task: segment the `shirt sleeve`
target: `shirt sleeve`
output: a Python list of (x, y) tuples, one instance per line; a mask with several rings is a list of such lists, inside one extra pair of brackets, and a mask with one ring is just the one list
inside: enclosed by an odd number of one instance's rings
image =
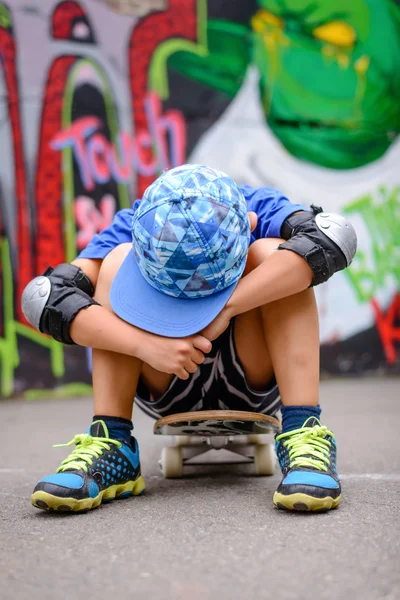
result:
[(134, 214), (137, 203), (136, 201), (132, 209), (122, 209), (115, 214), (112, 224), (98, 234), (95, 235), (84, 250), (79, 254), (77, 258), (104, 259), (110, 251), (120, 244), (132, 241), (132, 235), (131, 231), (133, 214)]
[(280, 229), (285, 219), (290, 215), (298, 211), (307, 211), (309, 209), (303, 205), (293, 203), (278, 190), (268, 187), (263, 187), (255, 189), (247, 185), (242, 185), (240, 188), (246, 199), (248, 210), (256, 213), (258, 218), (257, 226), (252, 234), (252, 241), (262, 238), (271, 237), (281, 237)]

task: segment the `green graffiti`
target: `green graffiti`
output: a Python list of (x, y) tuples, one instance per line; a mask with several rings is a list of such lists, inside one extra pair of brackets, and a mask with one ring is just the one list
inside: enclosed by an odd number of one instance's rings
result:
[(13, 317), (13, 283), (8, 240), (5, 238), (0, 239), (0, 255), (2, 267), (3, 289), (3, 312), (4, 324), (3, 329), (4, 337), (0, 339), (1, 384), (1, 394), (8, 397), (13, 392), (14, 370), (19, 366), (19, 358), (16, 331), (15, 327), (16, 323)]
[(59, 377), (63, 376), (65, 371), (64, 362), (64, 349), (62, 345), (54, 340), (15, 320), (13, 307), (14, 299), (14, 290), (9, 247), (9, 242), (6, 238), (0, 239), (0, 258), (2, 266), (3, 290), (3, 336), (0, 340), (1, 388), (0, 389), (1, 395), (6, 397), (11, 395), (14, 391), (14, 371), (19, 365), (18, 341), (16, 336), (20, 335), (50, 350), (50, 356), (51, 370), (54, 376)]
[(11, 28), (12, 25), (11, 14), (9, 10), (6, 5), (0, 3), (0, 27), (2, 27), (6, 29)]
[(372, 299), (380, 289), (384, 288), (390, 278), (394, 278), (399, 290), (400, 284), (400, 185), (390, 190), (382, 186), (378, 191), (378, 201), (371, 195), (366, 195), (345, 206), (344, 213), (353, 216), (357, 215), (362, 218), (369, 235), (370, 245), (369, 252), (359, 249), (350, 268), (345, 271), (360, 302), (366, 302)]
[(166, 68), (169, 57), (178, 52), (182, 52), (199, 57), (206, 57), (208, 54), (206, 21), (207, 17), (207, 7), (206, 0), (197, 0), (197, 43), (181, 38), (169, 38), (158, 46), (152, 57), (149, 70), (149, 81), (151, 90), (157, 92), (161, 99), (167, 99), (169, 95), (169, 90), (167, 72)]
[(208, 19), (207, 26), (209, 51), (206, 56), (178, 52), (169, 59), (169, 66), (190, 78), (221, 91), (232, 97), (238, 92), (249, 64), (253, 63), (259, 74), (260, 96), (266, 120), (271, 130), (290, 153), (303, 160), (334, 169), (350, 169), (364, 165), (382, 156), (400, 133), (400, 73), (398, 66), (400, 59), (400, 6), (391, 0), (273, 0), (258, 0), (258, 7), (248, 24), (239, 25), (226, 20)]
[(47, 398), (51, 399), (75, 397), (91, 397), (93, 393), (93, 389), (91, 385), (78, 382), (74, 382), (67, 384), (50, 389), (32, 389), (24, 391), (24, 399), (32, 401), (45, 399)]

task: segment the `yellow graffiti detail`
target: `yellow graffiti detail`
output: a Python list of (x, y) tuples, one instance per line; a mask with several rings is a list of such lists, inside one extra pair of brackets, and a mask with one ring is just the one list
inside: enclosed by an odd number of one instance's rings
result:
[(347, 69), (350, 64), (350, 57), (349, 53), (346, 49), (340, 48), (331, 44), (325, 44), (322, 48), (322, 55), (329, 59), (333, 59), (338, 63), (339, 68), (343, 69)]
[(336, 50), (334, 46), (330, 45), (324, 45), (322, 48), (322, 54), (327, 57), (330, 58), (334, 57), (336, 53)]
[(357, 85), (355, 95), (355, 112), (356, 110), (355, 119), (362, 119), (362, 106), (361, 108), (362, 101), (365, 95), (367, 82), (366, 77), (366, 73), (370, 64), (370, 60), (368, 56), (362, 55), (354, 64), (354, 68), (357, 75)]
[(322, 41), (342, 47), (347, 48), (353, 47), (356, 40), (356, 34), (353, 28), (349, 24), (339, 21), (333, 21), (315, 28), (312, 32), (314, 37)]
[(277, 27), (284, 28), (284, 21), (279, 17), (265, 10), (259, 9), (252, 18), (251, 22), (253, 29), (256, 33), (263, 33), (266, 26)]
[[(255, 51), (260, 53), (259, 64), (264, 63), (264, 67), (268, 78), (271, 84), (263, 90), (263, 105), (267, 115), (272, 102), (273, 91), (275, 88), (275, 82), (278, 75), (280, 63), (279, 51), (283, 48), (290, 46), (290, 40), (284, 30), (284, 20), (265, 10), (259, 9), (251, 19), (251, 24), (254, 31), (257, 34), (255, 42)], [(259, 44), (263, 44), (269, 60), (262, 60), (263, 50), (258, 48)]]
[(367, 55), (363, 55), (354, 63), (354, 67), (357, 73), (361, 76), (365, 75), (370, 63), (370, 59)]
[(340, 68), (344, 69), (348, 68), (348, 67), (350, 63), (350, 58), (348, 54), (343, 53), (339, 53), (337, 56), (337, 60), (340, 67)]

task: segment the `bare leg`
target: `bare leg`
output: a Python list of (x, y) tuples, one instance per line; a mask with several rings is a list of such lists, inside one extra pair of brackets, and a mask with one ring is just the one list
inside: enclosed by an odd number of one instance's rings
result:
[(271, 359), (266, 345), (263, 328), (263, 323), (260, 309), (258, 308), (236, 316), (234, 326), (234, 336), (237, 353), (246, 375), (247, 384), (254, 390), (265, 390), (274, 376), (274, 372)]
[[(235, 342), (239, 357), (244, 367), (249, 384), (256, 389), (262, 389), (270, 380), (274, 372), (284, 405), (317, 405), (319, 396), (319, 332), (318, 313), (313, 290), (308, 289), (299, 293), (265, 305), (259, 308), (237, 316), (235, 320)], [(277, 239), (263, 239), (256, 242), (250, 247), (246, 272), (253, 270), (274, 251), (281, 241)]]
[[(120, 417), (131, 420), (134, 398), (142, 368), (146, 375), (146, 382), (153, 394), (161, 394), (168, 386), (172, 376), (167, 374), (161, 373), (144, 364), (137, 358), (109, 351), (93, 349), (93, 380), (94, 402), (94, 414)], [(97, 284), (95, 298), (104, 307), (112, 311), (109, 301), (109, 294), (112, 281), (119, 267), (130, 249), (130, 244), (125, 244), (118, 247), (109, 254), (103, 262)]]

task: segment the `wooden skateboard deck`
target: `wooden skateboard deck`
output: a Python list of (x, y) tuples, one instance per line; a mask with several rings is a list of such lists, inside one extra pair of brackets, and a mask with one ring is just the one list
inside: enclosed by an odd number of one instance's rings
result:
[(188, 412), (170, 415), (157, 420), (154, 426), (154, 433), (159, 435), (190, 436), (222, 436), (245, 435), (276, 433), (280, 431), (280, 423), (276, 418), (262, 414), (245, 411), (217, 410)]

